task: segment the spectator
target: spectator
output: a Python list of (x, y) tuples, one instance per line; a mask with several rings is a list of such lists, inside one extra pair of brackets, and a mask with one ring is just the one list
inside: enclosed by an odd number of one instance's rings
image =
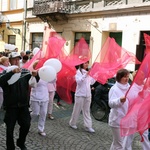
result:
[(18, 52), (18, 48), (16, 47), (14, 51), (14, 52)]
[[(3, 104), (4, 108), (6, 111), (4, 119), (4, 121), (6, 125), (6, 149), (9, 150), (15, 150), (15, 147), (13, 134), (16, 122), (18, 122), (19, 126), (20, 126), (19, 133), (19, 137), (17, 140), (16, 145), (22, 150), (27, 150), (26, 146), (25, 145), (26, 137), (29, 131), (30, 125), (30, 121), (31, 119), (29, 111), (29, 94), (28, 96), (29, 90), (29, 86), (28, 82), (31, 77), (31, 75), (29, 71), (25, 69), (20, 69), (19, 67), (14, 69), (11, 71), (7, 72), (5, 71), (1, 74), (0, 79), (0, 86), (2, 87), (4, 94), (4, 99)], [(17, 52), (11, 52), (9, 56), (9, 60), (11, 65), (15, 65), (19, 66), (19, 62), (21, 58), (20, 54)], [(16, 73), (21, 73), (21, 75), (19, 79), (14, 83), (10, 85), (9, 85), (7, 81)], [(38, 75), (37, 74), (35, 71), (31, 74), (34, 76)]]
[[(5, 56), (1, 56), (3, 57), (0, 57), (0, 73), (1, 73), (8, 68), (9, 64), (9, 58)], [(3, 102), (3, 91), (1, 87), (0, 88), (0, 109), (1, 109)]]
[(26, 54), (30, 60), (30, 56), (31, 52), (32, 51), (28, 50), (27, 49)]
[(22, 57), (26, 54), (25, 51), (22, 50), (20, 53), (21, 58), (24, 58)]
[(29, 59), (27, 55), (24, 55), (22, 59), (20, 61), (20, 67), (22, 67), (28, 60)]

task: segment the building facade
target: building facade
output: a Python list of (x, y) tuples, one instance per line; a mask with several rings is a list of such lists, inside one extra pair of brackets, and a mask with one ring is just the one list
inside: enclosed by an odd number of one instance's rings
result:
[[(127, 50), (134, 53), (141, 62), (144, 56), (145, 45), (144, 41), (143, 34), (144, 33), (150, 34), (150, 0), (25, 0), (24, 5), (24, 9), (17, 10), (21, 12), (22, 19), (19, 23), (16, 19), (14, 23), (11, 16), (9, 18), (11, 25), (15, 28), (19, 28), (22, 34), (22, 42), (20, 34), (15, 34), (17, 39), (16, 38), (16, 43), (20, 43), (20, 47), (24, 50), (32, 50), (36, 47), (41, 47), (44, 34), (44, 27), (48, 26), (60, 34), (66, 39), (65, 49), (70, 52), (78, 40), (83, 36), (89, 45), (92, 55), (91, 64), (93, 63), (108, 36), (115, 38), (118, 44)], [(137, 66), (133, 65), (128, 65), (127, 68), (131, 70), (135, 70)], [(7, 33), (4, 37), (4, 42), (8, 42)], [(11, 11), (2, 11), (2, 14), (11, 13)], [(7, 30), (7, 32), (14, 34), (11, 30)], [(4, 23), (2, 23), (2, 30), (4, 26)], [(0, 0), (3, 1), (8, 1), (6, 0)], [(18, 2), (20, 0), (15, 0)]]
[(19, 50), (21, 50), (23, 49), (24, 41), (24, 30), (25, 12), (25, 0), (0, 0), (0, 51), (4, 51), (5, 50), (4, 47), (5, 43), (11, 44), (16, 46)]

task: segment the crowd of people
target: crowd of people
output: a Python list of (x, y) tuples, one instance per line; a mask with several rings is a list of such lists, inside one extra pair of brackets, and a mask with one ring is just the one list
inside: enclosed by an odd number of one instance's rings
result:
[[(32, 53), (29, 51), (19, 53), (18, 51), (13, 51), (8, 54), (2, 53), (0, 59), (0, 109), (4, 109), (5, 111), (4, 122), (6, 126), (6, 149), (9, 150), (15, 150), (14, 135), (13, 137), (14, 128), (17, 121), (20, 127), (19, 132), (19, 136), (16, 142), (16, 144), (21, 150), (25, 150), (27, 149), (25, 145), (26, 137), (29, 131), (31, 120), (34, 120), (34, 117), (38, 117), (38, 133), (42, 136), (46, 136), (44, 129), (46, 117), (53, 120), (55, 118), (52, 116), (53, 106), (53, 102), (54, 96), (56, 89), (56, 80), (54, 83), (48, 83), (39, 78), (38, 71), (35, 71), (31, 72), (28, 70), (21, 67), (25, 64), (25, 63), (31, 59)], [(16, 73), (20, 73), (20, 76), (18, 80), (13, 83), (8, 82), (12, 78), (14, 74), (18, 74)], [(54, 87), (50, 86), (52, 84)], [(31, 111), (28, 109), (31, 108)], [(14, 66), (16, 67), (11, 67)]]
[[(17, 121), (20, 127), (19, 132), (19, 136), (15, 144), (22, 150), (28, 150), (25, 144), (26, 138), (30, 128), (31, 120), (34, 121), (34, 119), (38, 118), (38, 133), (42, 136), (47, 136), (44, 130), (46, 118), (53, 120), (54, 118), (52, 114), (53, 110), (53, 102), (56, 95), (56, 80), (50, 83), (47, 82), (39, 78), (38, 71), (35, 70), (31, 72), (27, 69), (23, 69), (22, 66), (31, 59), (33, 55), (31, 51), (22, 51), (19, 53), (17, 48), (16, 50), (8, 54), (4, 53), (1, 53), (0, 62), (0, 108), (3, 108), (5, 110), (5, 114), (4, 121), (6, 125), (6, 144), (7, 150), (15, 150), (15, 145), (13, 136), (14, 128)], [(109, 92), (108, 98), (109, 105), (111, 109), (109, 117), (109, 125), (112, 131), (113, 141), (110, 150), (130, 150), (133, 148), (131, 146), (134, 135), (129, 136), (125, 137), (121, 137), (120, 132), (120, 122), (121, 118), (125, 116), (127, 112), (128, 108), (128, 101), (125, 95), (128, 90), (130, 86), (129, 81), (129, 71), (126, 69), (120, 69), (116, 74), (116, 83), (112, 87)], [(76, 130), (78, 129), (77, 124), (78, 119), (81, 112), (82, 111), (85, 130), (93, 134), (95, 131), (92, 126), (92, 120), (90, 115), (91, 97), (92, 99), (91, 90), (91, 86), (96, 82), (93, 78), (88, 75), (88, 68), (89, 62), (86, 62), (78, 66), (75, 78), (77, 84), (76, 89), (74, 96), (74, 105), (72, 114), (69, 123), (70, 127)], [(148, 131), (145, 131), (144, 134), (145, 139), (142, 145), (143, 150), (147, 150), (150, 149), (150, 143), (148, 139)], [(12, 84), (7, 83), (15, 73), (21, 73), (20, 77), (17, 81)], [(6, 70), (12, 65), (19, 66), (9, 71)], [(58, 97), (57, 105), (61, 105), (59, 101), (60, 100)], [(31, 112), (29, 109), (30, 106)], [(33, 65), (34, 67), (37, 65)]]

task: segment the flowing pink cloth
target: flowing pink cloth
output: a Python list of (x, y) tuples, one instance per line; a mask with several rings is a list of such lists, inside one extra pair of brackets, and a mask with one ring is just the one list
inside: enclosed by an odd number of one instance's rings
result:
[(133, 134), (137, 132), (139, 132), (141, 136), (146, 129), (150, 128), (150, 62), (149, 64), (150, 57), (150, 53), (148, 53), (145, 57), (141, 64), (139, 69), (134, 79), (130, 88), (126, 94), (126, 96), (129, 102), (129, 106), (128, 111), (125, 117), (122, 118), (120, 125), (121, 131), (121, 135), (124, 136)]
[(84, 39), (85, 38), (81, 38), (77, 43), (69, 55), (67, 55), (65, 59), (61, 59), (62, 65), (63, 66), (61, 70), (58, 74), (57, 79), (57, 91), (59, 96), (68, 103), (72, 103), (73, 99), (72, 94), (72, 92), (75, 92), (76, 84), (75, 78), (76, 70), (75, 66), (79, 65), (86, 62), (90, 60), (91, 56), (90, 50), (88, 45)]
[(35, 61), (38, 61), (42, 59), (42, 52), (40, 49), (35, 56), (33, 56), (31, 60), (25, 63), (22, 67), (23, 68), (30, 70), (32, 72), (35, 68), (33, 70), (33, 63), (34, 65)]
[(103, 84), (105, 84), (107, 80), (108, 79), (113, 77), (119, 69), (124, 68), (125, 68), (126, 65), (130, 63), (140, 64), (140, 63), (137, 59), (133, 53), (129, 52), (123, 48), (119, 46), (116, 42), (114, 38), (112, 38), (108, 37), (103, 46), (96, 59), (91, 68), (89, 72), (89, 75), (99, 82)]
[(74, 48), (73, 48), (71, 52), (66, 58), (66, 60), (64, 60), (65, 65), (66, 64), (69, 64), (69, 66), (76, 66), (84, 63), (90, 60), (91, 56), (91, 53), (88, 45), (83, 37), (76, 43), (76, 44)]
[(60, 72), (58, 72), (57, 77), (57, 92), (61, 99), (65, 101), (70, 104), (72, 103), (72, 92), (75, 92), (76, 84), (75, 79), (74, 77), (76, 73), (76, 69), (75, 66), (83, 63), (89, 61), (89, 60), (91, 56), (90, 50), (86, 42), (83, 37), (78, 41), (76, 45), (73, 49), (70, 54), (67, 54), (65, 50), (64, 49), (64, 45), (66, 41), (59, 35), (56, 32), (52, 31), (48, 28), (46, 28), (45, 35), (43, 41), (43, 43), (42, 50), (37, 53), (28, 63), (23, 66), (25, 68), (32, 70), (33, 66), (32, 68), (33, 63), (37, 60), (39, 60), (38, 64), (37, 64), (35, 69), (37, 70), (41, 68), (46, 60), (53, 58), (59, 59), (62, 64), (62, 68)]
[(144, 34), (145, 46), (146, 46), (145, 53), (146, 54), (150, 52), (150, 36), (145, 33)]
[(4, 69), (0, 67), (0, 72), (1, 74), (4, 70)]

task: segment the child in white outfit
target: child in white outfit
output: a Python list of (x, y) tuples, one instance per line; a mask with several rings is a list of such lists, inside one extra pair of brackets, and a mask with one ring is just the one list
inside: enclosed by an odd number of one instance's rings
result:
[[(46, 133), (44, 131), (45, 123), (47, 112), (48, 103), (49, 97), (48, 86), (48, 82), (44, 81), (40, 79), (38, 83), (37, 82), (36, 86), (31, 88), (30, 98), (31, 104), (31, 110), (32, 108), (31, 116), (33, 121), (35, 118), (39, 117), (38, 120), (38, 133), (43, 136), (46, 136)], [(34, 78), (29, 79), (32, 80), (34, 80)]]

